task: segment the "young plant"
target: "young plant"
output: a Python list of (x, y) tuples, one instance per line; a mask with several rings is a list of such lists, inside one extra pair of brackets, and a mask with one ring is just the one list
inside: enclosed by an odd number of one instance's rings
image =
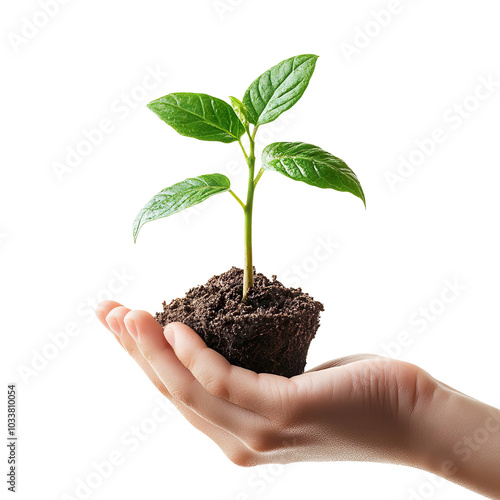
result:
[[(262, 165), (256, 175), (255, 138), (260, 127), (275, 120), (297, 102), (305, 91), (313, 74), (318, 56), (305, 54), (287, 59), (267, 71), (256, 79), (245, 92), (242, 101), (234, 97), (229, 97), (231, 105), (222, 100), (205, 94), (189, 93), (172, 93), (149, 103), (148, 107), (180, 134), (201, 140), (227, 143), (238, 142), (248, 166), (248, 185), (245, 203), (232, 191), (229, 179), (224, 175), (215, 173), (187, 179), (162, 190), (150, 200), (138, 214), (133, 225), (134, 243), (141, 228), (145, 223), (172, 215), (197, 204), (218, 193), (229, 192), (244, 211), (244, 228), (245, 256), (242, 300), (246, 300), (248, 291), (253, 285), (252, 220), (254, 192), (259, 181), (266, 170), (278, 172), (294, 180), (301, 181), (313, 186), (349, 192), (360, 198), (366, 206), (363, 190), (354, 172), (340, 159), (316, 146), (300, 142), (279, 142), (268, 145), (262, 152)], [(249, 140), (246, 148), (242, 141), (244, 134)]]

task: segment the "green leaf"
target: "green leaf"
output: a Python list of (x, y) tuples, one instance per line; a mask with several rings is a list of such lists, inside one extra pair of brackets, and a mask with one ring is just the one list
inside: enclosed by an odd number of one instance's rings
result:
[(182, 135), (206, 141), (219, 141), (225, 143), (230, 143), (239, 139), (246, 132), (244, 127), (229, 104), (222, 100), (205, 94), (189, 93), (173, 93), (160, 98), (149, 103), (148, 108), (155, 112), (160, 118)]
[(339, 191), (349, 192), (360, 198), (366, 206), (365, 196), (359, 181), (354, 172), (340, 159), (314, 145), (298, 142), (294, 143), (288, 142), (281, 142), (268, 145), (263, 151), (262, 156), (263, 168), (267, 170), (274, 170), (294, 180), (301, 181), (313, 186), (324, 188), (329, 188)]
[(228, 178), (221, 174), (208, 174), (193, 178), (189, 178), (173, 185), (161, 191), (150, 200), (138, 214), (133, 224), (133, 232), (134, 242), (136, 242), (138, 234), (142, 226), (149, 222), (172, 215), (197, 204), (216, 194), (230, 190), (230, 182)]
[(289, 109), (301, 98), (307, 87), (314, 70), (318, 56), (310, 54), (303, 54), (283, 61), (265, 72), (252, 83), (244, 95), (243, 102), (248, 111), (250, 122), (255, 125), (260, 125), (274, 121), (280, 114)]
[(233, 109), (240, 120), (244, 125), (248, 125), (248, 112), (244, 104), (238, 99), (232, 96), (229, 96), (230, 101)]

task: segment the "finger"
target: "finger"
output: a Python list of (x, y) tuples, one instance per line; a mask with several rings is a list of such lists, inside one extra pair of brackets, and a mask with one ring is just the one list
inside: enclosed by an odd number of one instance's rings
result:
[[(111, 309), (106, 318), (106, 322), (113, 326), (118, 339), (124, 348), (138, 364), (154, 385), (162, 394), (170, 400), (173, 399), (165, 386), (151, 366), (145, 359), (136, 344), (125, 323), (125, 318), (130, 311), (130, 309), (120, 306)], [(180, 403), (174, 400), (173, 403), (184, 417), (196, 428), (205, 434), (217, 444), (220, 446), (223, 451), (228, 457), (239, 456), (243, 456), (243, 452), (240, 448), (244, 447), (243, 443), (230, 434), (208, 422)], [(163, 335), (163, 329), (151, 315), (147, 314), (145, 318), (145, 323), (143, 326), (149, 330), (157, 329), (160, 336)]]
[(99, 320), (108, 330), (112, 331), (109, 326), (106, 320), (107, 315), (116, 307), (124, 307), (120, 303), (113, 301), (101, 301), (97, 306), (95, 311), (96, 315)]
[(287, 378), (269, 374), (258, 374), (250, 370), (232, 365), (220, 354), (207, 346), (201, 337), (189, 327), (181, 323), (171, 323), (165, 329), (164, 333), (167, 340), (172, 346), (177, 357), (208, 393), (215, 397), (223, 399), (259, 414), (266, 414), (273, 405), (277, 391), (273, 390), (273, 386), (283, 386), (279, 392), (283, 393), (283, 387), (290, 383)]
[(258, 417), (255, 413), (209, 394), (179, 360), (164, 336), (162, 330), (144, 328), (144, 321), (140, 321), (146, 313), (142, 311), (131, 311), (124, 320), (128, 328), (132, 322), (136, 328), (134, 334), (139, 348), (145, 358), (165, 385), (172, 396), (206, 420), (238, 437), (247, 436), (255, 426), (259, 425), (262, 417)]
[(104, 301), (99, 303), (96, 309), (96, 314), (101, 323), (111, 332), (113, 333), (117, 341), (124, 347), (121, 338), (121, 333), (123, 329), (123, 318), (130, 309), (123, 306), (119, 303), (114, 301)]
[(336, 367), (343, 366), (359, 361), (363, 361), (369, 359), (382, 359), (382, 357), (378, 355), (370, 354), (359, 354), (355, 355), (351, 355), (343, 357), (328, 361), (318, 366), (306, 371), (305, 373), (309, 373), (323, 370)]
[[(106, 317), (105, 321), (109, 325), (109, 329), (115, 333), (117, 339), (121, 345), (137, 363), (158, 390), (166, 397), (170, 397), (168, 391), (149, 364), (142, 355), (133, 338), (130, 334), (124, 322), (125, 316), (131, 311), (127, 307), (120, 306), (112, 309)], [(158, 325), (160, 329), (162, 328)]]
[(113, 332), (121, 343), (123, 344), (122, 337), (122, 332), (125, 338), (127, 335), (126, 329), (124, 327), (123, 320), (125, 316), (130, 310), (129, 308), (122, 306), (117, 306), (110, 311), (106, 317), (105, 320), (108, 326), (108, 329)]
[(171, 401), (191, 425), (204, 434), (216, 444), (230, 460), (239, 465), (249, 466), (258, 464), (258, 456), (243, 443), (240, 439), (223, 429), (209, 422), (188, 408), (178, 401)]

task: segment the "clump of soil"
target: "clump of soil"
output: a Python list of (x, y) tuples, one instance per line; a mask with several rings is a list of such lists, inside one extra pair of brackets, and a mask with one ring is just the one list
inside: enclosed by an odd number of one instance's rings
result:
[(254, 286), (249, 290), (247, 302), (242, 303), (243, 271), (235, 267), (220, 275), (212, 277), (205, 285), (193, 288), (182, 298), (175, 299), (169, 304), (163, 303), (163, 312), (157, 313), (156, 318), (160, 325), (164, 326), (172, 322), (181, 322), (189, 326), (200, 335), (207, 345), (221, 354), (231, 363), (259, 373), (265, 372), (290, 377), (303, 373), (309, 346), (319, 326), (319, 315), (324, 309), (323, 305), (299, 289), (287, 288), (273, 276), (271, 280), (259, 273), (254, 275)]

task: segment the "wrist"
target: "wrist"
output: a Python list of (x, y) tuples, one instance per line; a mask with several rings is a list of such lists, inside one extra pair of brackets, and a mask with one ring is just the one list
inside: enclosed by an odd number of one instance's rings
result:
[(429, 401), (413, 415), (411, 444), (415, 463), (413, 465), (492, 498), (500, 498), (500, 411), (462, 394), (436, 381), (435, 389)]
[(453, 391), (435, 381), (435, 386), (431, 398), (413, 416), (413, 422), (411, 436), (412, 449), (416, 467), (430, 472), (450, 480), (456, 475), (456, 458), (450, 454), (450, 444), (449, 427), (454, 427), (452, 413), (455, 405)]

